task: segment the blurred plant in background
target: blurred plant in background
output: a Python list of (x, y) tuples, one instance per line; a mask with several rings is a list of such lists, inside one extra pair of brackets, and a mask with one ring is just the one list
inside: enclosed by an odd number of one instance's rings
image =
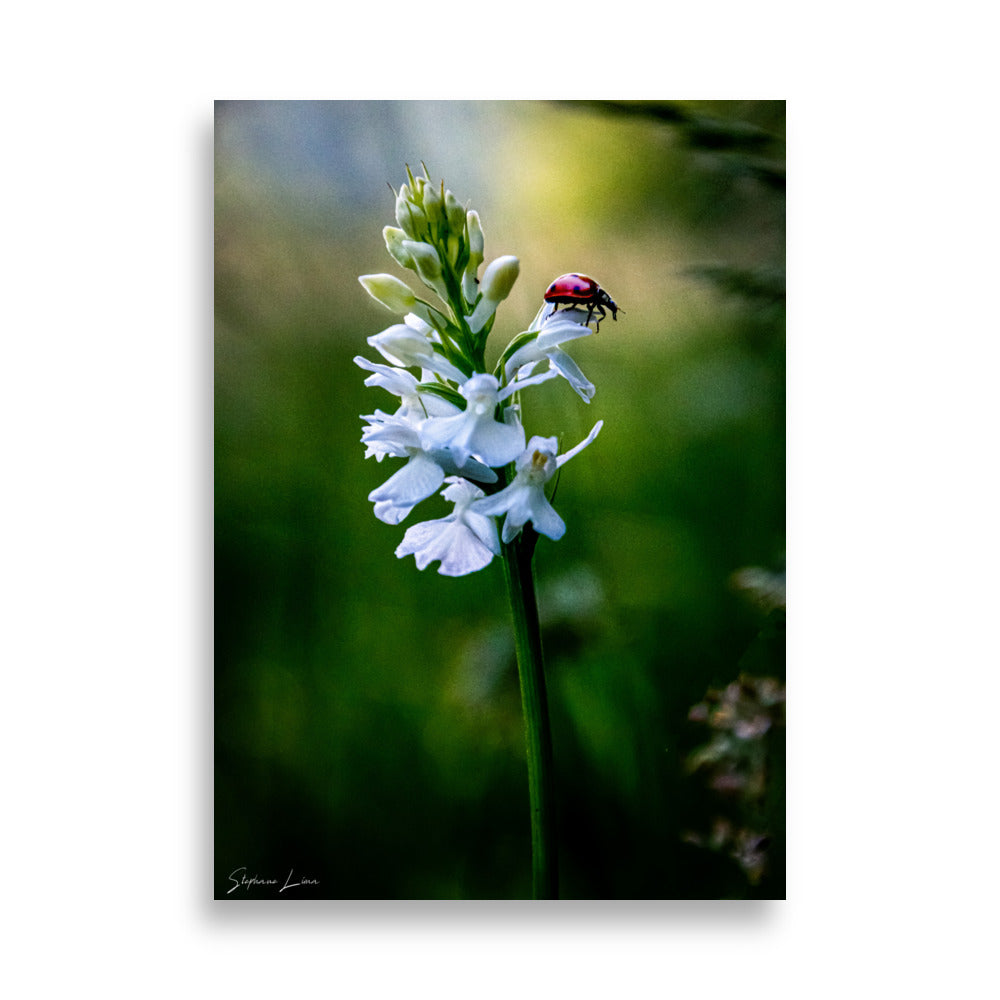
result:
[(768, 738), (774, 727), (784, 725), (785, 687), (772, 677), (757, 678), (742, 674), (722, 690), (709, 689), (703, 701), (692, 707), (688, 719), (708, 726), (712, 732), (710, 741), (689, 754), (687, 766), (690, 771), (703, 777), (709, 789), (718, 796), (726, 813), (714, 817), (710, 834), (686, 833), (685, 838), (691, 843), (727, 853), (741, 865), (752, 884), (758, 883), (765, 872), (770, 837), (766, 829), (760, 829), (768, 783), (775, 765)]
[[(628, 308), (628, 320), (571, 343), (573, 359), (600, 390), (586, 408), (565, 377), (525, 392), (538, 428), (560, 428), (568, 445), (584, 440), (596, 419), (614, 416), (559, 488), (559, 512), (572, 531), (572, 545), (538, 545), (535, 559), (554, 739), (562, 895), (571, 898), (780, 897), (784, 892), (782, 813), (768, 816), (768, 866), (755, 885), (729, 856), (683, 842), (685, 830), (701, 831), (703, 785), (684, 763), (702, 737), (686, 716), (709, 688), (722, 691), (742, 673), (784, 684), (783, 631), (730, 584), (738, 568), (775, 566), (784, 552), (784, 227), (782, 102), (565, 103), (523, 102), (235, 102), (218, 104), (216, 129), (215, 768), (216, 892), (226, 896), (229, 872), (242, 865), (283, 879), (289, 867), (320, 882), (301, 894), (327, 898), (516, 898), (531, 895), (522, 851), (530, 830), (522, 810), (524, 755), (519, 689), (498, 561), (463, 577), (420, 576), (373, 539), (372, 504), (365, 499), (387, 476), (358, 449), (357, 414), (373, 412), (352, 357), (385, 310), (359, 293), (355, 274), (383, 270), (369, 237), (398, 164), (425, 159), (476, 202), (500, 256), (527, 247), (503, 314), (531, 317), (551, 276), (578, 269), (598, 276)], [(485, 353), (486, 372), (494, 372), (521, 322)], [(436, 494), (422, 501), (432, 519), (452, 506)], [(768, 789), (783, 791), (780, 758)]]

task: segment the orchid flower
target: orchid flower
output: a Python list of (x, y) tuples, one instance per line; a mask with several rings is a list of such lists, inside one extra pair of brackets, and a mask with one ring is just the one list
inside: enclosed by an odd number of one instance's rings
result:
[(591, 443), (602, 428), (604, 421), (598, 421), (585, 439), (569, 451), (557, 456), (558, 442), (556, 438), (533, 437), (516, 462), (517, 473), (513, 482), (498, 493), (476, 502), (474, 508), (477, 513), (494, 516), (506, 514), (502, 535), (503, 542), (508, 543), (518, 534), (527, 522), (531, 521), (536, 532), (558, 541), (565, 532), (565, 523), (545, 496), (544, 487), (559, 468)]
[[(444, 480), (447, 473), (455, 474), (459, 471), (454, 459), (446, 449), (425, 450), (421, 444), (417, 426), (405, 418), (378, 413), (367, 418), (370, 422), (363, 430), (362, 441), (379, 460), (386, 455), (408, 458), (408, 462), (380, 486), (370, 492), (368, 499), (373, 503), (376, 517), (388, 524), (398, 524), (405, 519), (415, 505), (433, 494)], [(461, 469), (463, 475), (481, 482), (495, 483), (498, 477), (493, 470), (470, 458)]]
[(465, 465), (468, 458), (474, 455), (487, 465), (498, 467), (512, 461), (524, 448), (525, 434), (520, 422), (503, 423), (495, 419), (496, 408), (505, 399), (518, 389), (545, 381), (556, 373), (547, 373), (513, 382), (501, 389), (495, 376), (487, 374), (475, 374), (460, 386), (459, 391), (468, 402), (465, 410), (450, 416), (435, 417), (427, 420), (421, 427), (421, 439), (425, 448), (445, 448), (450, 450), (459, 468)]
[(414, 555), (417, 568), (423, 570), (433, 561), (440, 561), (439, 573), (448, 576), (459, 576), (478, 571), (490, 563), (494, 555), (501, 554), (495, 521), (471, 509), (473, 502), (483, 496), (483, 491), (460, 477), (447, 477), (448, 486), (442, 491), (442, 496), (454, 504), (452, 513), (443, 518), (422, 522), (409, 528), (395, 553), (398, 558)]
[(379, 351), (391, 364), (404, 368), (417, 367), (434, 373), (456, 382), (463, 382), (467, 376), (451, 362), (435, 349), (433, 328), (413, 313), (404, 316), (404, 323), (391, 326), (380, 333), (368, 338), (368, 343)]
[(574, 309), (564, 309), (557, 312), (551, 304), (545, 305), (528, 331), (539, 329), (538, 336), (512, 353), (504, 367), (505, 377), (510, 380), (525, 366), (548, 360), (551, 368), (566, 379), (581, 398), (589, 404), (595, 393), (595, 387), (584, 375), (573, 359), (560, 346), (568, 341), (589, 335), (593, 332), (585, 322), (586, 314), (584, 310)]
[(374, 373), (364, 380), (364, 385), (379, 387), (400, 398), (401, 404), (395, 415), (411, 420), (418, 421), (431, 417), (449, 416), (461, 412), (457, 406), (433, 392), (420, 388), (420, 384), (415, 376), (404, 369), (373, 363), (360, 356), (353, 359), (357, 366)]

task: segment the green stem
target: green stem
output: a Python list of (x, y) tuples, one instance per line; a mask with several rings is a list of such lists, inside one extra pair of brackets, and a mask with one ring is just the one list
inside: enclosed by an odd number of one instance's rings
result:
[(516, 650), (525, 727), (531, 823), (533, 899), (558, 899), (557, 852), (553, 760), (540, 632), (532, 566), (532, 555), (536, 538), (530, 526), (526, 526), (520, 535), (510, 543), (503, 546), (504, 570), (513, 618)]

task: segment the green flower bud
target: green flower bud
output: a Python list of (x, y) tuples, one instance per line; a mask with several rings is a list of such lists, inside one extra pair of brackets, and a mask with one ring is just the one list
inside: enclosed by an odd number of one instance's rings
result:
[(397, 222), (406, 235), (412, 238), (415, 234), (409, 199), (403, 195), (403, 190), (407, 187), (404, 185), (396, 199), (395, 216)]
[(416, 299), (413, 292), (406, 283), (389, 274), (360, 275), (359, 281), (368, 293), (373, 298), (392, 312), (402, 316), (414, 310)]
[(461, 205), (450, 190), (446, 190), (444, 200), (445, 209), (447, 216), (449, 228), (452, 233), (457, 235), (461, 235), (466, 225), (466, 212), (462, 205)]
[(467, 218), (468, 234), (470, 249), (470, 266), (474, 260), (476, 268), (483, 261), (484, 247), (484, 236), (479, 217), (477, 211), (468, 211)]
[(474, 302), (478, 295), (478, 285), (477, 276), (479, 266), (483, 263), (484, 237), (477, 211), (469, 211), (467, 215), (467, 224), (469, 247), (469, 259), (466, 265), (462, 280), (463, 295), (470, 304)]
[(507, 297), (519, 273), (519, 262), (516, 257), (507, 255), (496, 259), (487, 267), (480, 285), (482, 296), (472, 313), (467, 319), (471, 332), (478, 333), (495, 313), (498, 303)]
[(497, 304), (508, 296), (519, 274), (519, 259), (513, 256), (507, 255), (496, 259), (489, 264), (484, 273), (481, 284), (481, 289), (483, 297)]
[(426, 217), (420, 206), (409, 193), (405, 184), (396, 200), (396, 219), (398, 224), (410, 238), (417, 239), (426, 231), (427, 223)]
[(389, 226), (383, 228), (383, 235), (388, 252), (401, 266), (413, 270), (415, 266), (412, 257), (402, 244), (408, 238), (404, 230)]
[(404, 240), (401, 245), (411, 256), (419, 276), (427, 283), (433, 286), (441, 279), (442, 272), (441, 263), (435, 248), (426, 243), (410, 240)]
[(428, 183), (424, 189), (423, 198), (423, 209), (429, 224), (440, 225), (445, 219), (444, 206), (441, 198), (434, 186)]

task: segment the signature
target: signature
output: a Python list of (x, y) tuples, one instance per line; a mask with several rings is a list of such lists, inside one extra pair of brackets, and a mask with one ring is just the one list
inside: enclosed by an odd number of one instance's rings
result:
[[(229, 879), (233, 884), (226, 894), (231, 894), (242, 887), (248, 890), (255, 887), (279, 886), (279, 879), (267, 877), (260, 877), (256, 875), (248, 875), (246, 866), (242, 866), (230, 873)], [(301, 886), (319, 886), (319, 880), (305, 877), (300, 877), (295, 881), (294, 869), (290, 869), (288, 875), (278, 892), (282, 893), (289, 889)]]

